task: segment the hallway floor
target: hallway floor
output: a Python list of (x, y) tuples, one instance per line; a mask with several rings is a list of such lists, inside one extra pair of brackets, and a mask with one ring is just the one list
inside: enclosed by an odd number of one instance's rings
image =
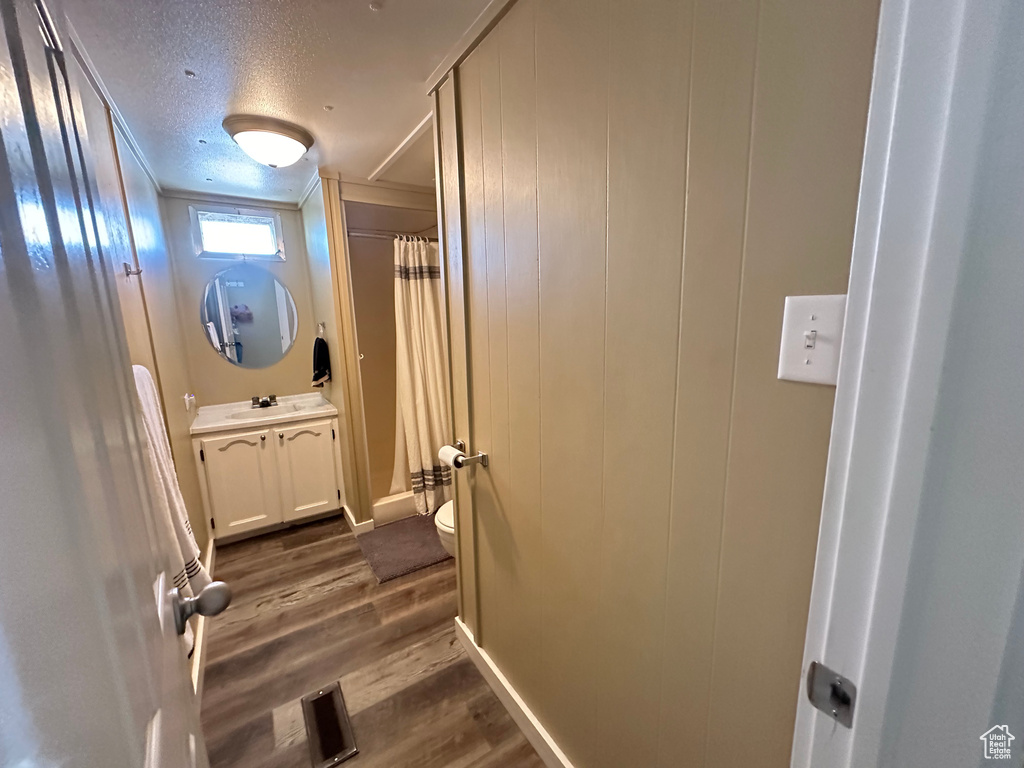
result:
[(310, 765), (300, 698), (322, 685), (340, 680), (360, 754), (344, 763), (347, 768), (492, 768), (505, 767), (543, 768), (543, 764), (466, 655), (454, 634), (453, 619), (456, 615), (455, 566), (450, 560), (379, 586), (344, 519), (337, 517), (218, 548), (214, 576), (231, 584), (235, 600), (226, 612), (210, 621), (201, 719), (213, 768), (305, 768)]

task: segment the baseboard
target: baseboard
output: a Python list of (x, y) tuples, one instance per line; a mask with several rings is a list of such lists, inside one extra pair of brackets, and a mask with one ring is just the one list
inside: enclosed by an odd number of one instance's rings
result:
[(370, 531), (374, 529), (374, 521), (370, 520), (365, 522), (359, 523), (355, 521), (354, 515), (350, 508), (347, 505), (343, 507), (346, 518), (354, 534), (358, 535)]
[(240, 533), (216, 537), (216, 542), (222, 546), (257, 537), (286, 530), (291, 528), (344, 515), (344, 506), (328, 511), (247, 531)]
[[(199, 614), (195, 629), (195, 639), (190, 671), (193, 688), (197, 698), (201, 699), (205, 665), (205, 656), (204, 651), (206, 636), (206, 617)], [(213, 573), (216, 550), (215, 540), (209, 539), (202, 560), (204, 566), (208, 574), (213, 578)]]
[(467, 654), (474, 663), (496, 695), (548, 768), (574, 768), (571, 762), (509, 682), (499, 668), (484, 650), (477, 645), (471, 631), (460, 619), (455, 618), (455, 631)]
[(372, 516), (375, 526), (380, 526), (417, 515), (415, 498), (413, 492), (409, 491), (380, 498), (373, 502)]

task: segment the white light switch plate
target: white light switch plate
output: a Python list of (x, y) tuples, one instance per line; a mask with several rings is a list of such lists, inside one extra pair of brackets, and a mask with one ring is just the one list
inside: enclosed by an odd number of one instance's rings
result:
[(782, 332), (778, 375), (779, 379), (836, 386), (846, 302), (846, 295), (825, 295), (821, 296), (792, 296), (786, 298)]

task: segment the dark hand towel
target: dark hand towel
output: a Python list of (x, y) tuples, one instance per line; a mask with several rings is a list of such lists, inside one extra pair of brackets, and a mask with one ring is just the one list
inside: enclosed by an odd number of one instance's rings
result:
[(331, 368), (329, 350), (325, 339), (318, 337), (314, 340), (313, 355), (313, 374), (312, 387), (323, 387), (324, 383), (331, 380)]

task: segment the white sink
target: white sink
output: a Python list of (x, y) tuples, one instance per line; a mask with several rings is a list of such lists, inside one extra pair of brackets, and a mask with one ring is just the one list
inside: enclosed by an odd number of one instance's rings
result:
[(227, 418), (242, 420), (254, 420), (274, 417), (299, 410), (296, 404), (288, 403), (279, 403), (279, 404), (263, 408), (251, 406), (227, 415)]
[(337, 415), (337, 409), (318, 392), (296, 395), (278, 396), (278, 405), (254, 409), (249, 401), (234, 402), (200, 407), (190, 429), (192, 435), (197, 435), (225, 431), (236, 431), (249, 428), (264, 429), (271, 425), (297, 422), (317, 418), (329, 418)]

